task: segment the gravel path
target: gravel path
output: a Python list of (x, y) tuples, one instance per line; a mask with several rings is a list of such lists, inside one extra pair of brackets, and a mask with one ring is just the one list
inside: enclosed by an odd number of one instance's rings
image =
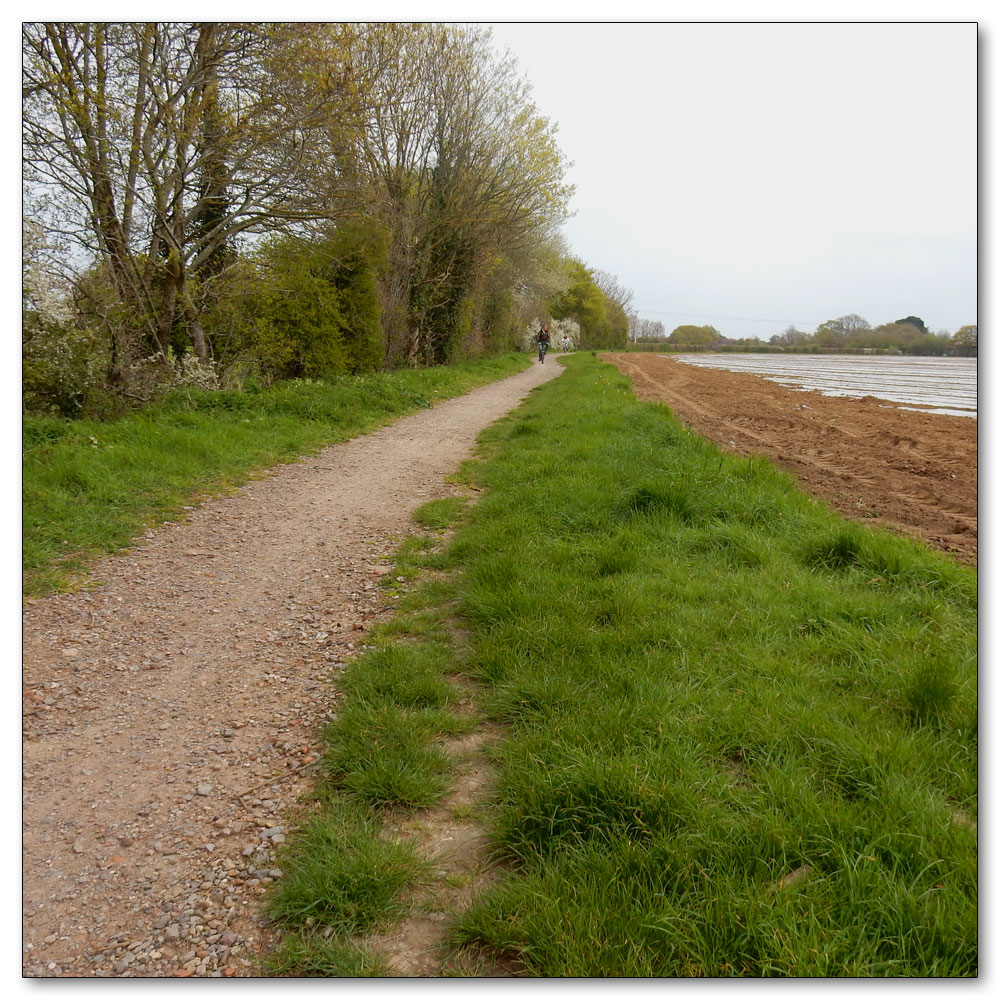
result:
[(558, 364), (535, 365), (523, 372), (276, 471), (235, 493), (191, 509), (188, 520), (148, 532), (131, 552), (104, 560), (95, 570), (98, 588), (29, 602), (24, 614), (23, 967), (26, 976), (244, 976), (256, 974), (255, 956), (266, 946), (268, 930), (257, 919), (258, 898), (281, 873), (274, 860), (297, 799), (312, 786), (320, 726), (336, 704), (336, 676), (374, 621), (390, 613), (377, 582), (418, 505), (459, 490), (442, 482), (473, 450), (476, 436), (538, 385), (563, 371)]

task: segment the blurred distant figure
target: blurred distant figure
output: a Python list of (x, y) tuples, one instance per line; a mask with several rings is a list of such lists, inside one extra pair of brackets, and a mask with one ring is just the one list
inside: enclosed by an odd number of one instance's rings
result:
[(571, 346), (571, 342), (567, 334), (564, 333), (561, 346), (564, 351), (568, 351)]

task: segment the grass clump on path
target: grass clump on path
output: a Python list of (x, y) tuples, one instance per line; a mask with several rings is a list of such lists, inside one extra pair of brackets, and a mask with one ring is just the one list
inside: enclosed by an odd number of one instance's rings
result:
[(26, 415), (23, 421), (23, 569), (25, 594), (32, 597), (75, 585), (95, 558), (125, 548), (149, 525), (182, 517), (185, 508), (203, 495), (236, 487), (260, 470), (369, 431), (400, 416), (524, 369), (530, 362), (526, 355), (514, 355), (446, 367), (337, 378), (323, 381), (297, 380), (263, 390), (205, 392), (186, 389), (127, 417), (110, 421), (74, 420)]
[(845, 522), (797, 490), (790, 479), (765, 460), (728, 456), (682, 427), (664, 406), (636, 402), (624, 377), (587, 355), (575, 355), (564, 374), (483, 435), (486, 459), (466, 467), (483, 494), (450, 552), (463, 569), (460, 606), (472, 633), (467, 666), (483, 684), (482, 706), (511, 734), (494, 752), (499, 777), (493, 816), (494, 853), (511, 871), (459, 920), (454, 940), (521, 963), (534, 976), (973, 976), (977, 969), (977, 844), (976, 573), (907, 539)]

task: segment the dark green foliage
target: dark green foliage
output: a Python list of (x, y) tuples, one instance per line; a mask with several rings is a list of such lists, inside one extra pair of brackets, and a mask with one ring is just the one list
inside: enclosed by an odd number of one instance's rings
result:
[(375, 370), (382, 364), (383, 356), (381, 321), (381, 310), (377, 288), (377, 275), (385, 266), (386, 234), (376, 227), (356, 225), (339, 227), (330, 241), (329, 251), (332, 258), (326, 274), (338, 292), (343, 337), (349, 359), (349, 369), (352, 373)]
[(925, 324), (921, 318), (911, 315), (895, 321), (894, 322), (898, 324), (908, 324), (917, 328), (920, 332), (925, 334), (929, 333)]
[(376, 289), (376, 273), (384, 254), (384, 237), (376, 231), (367, 231), (358, 226), (343, 226), (322, 239), (303, 242), (287, 239), (276, 241), (258, 255), (259, 282), (247, 292), (245, 303), (249, 324), (246, 334), (249, 349), (272, 378), (319, 377), (373, 370), (382, 362), (380, 306)]
[(446, 364), (459, 359), (470, 330), (474, 305), (471, 299), (476, 250), (475, 244), (458, 232), (442, 224), (443, 236), (439, 236), (429, 253), (426, 267), (429, 280), (413, 285), (411, 297), (411, 326), (424, 331), (419, 362), (426, 365)]
[(489, 354), (507, 351), (514, 349), (520, 330), (513, 295), (508, 289), (500, 289), (488, 294), (481, 306), (481, 327), (483, 335), (483, 349)]

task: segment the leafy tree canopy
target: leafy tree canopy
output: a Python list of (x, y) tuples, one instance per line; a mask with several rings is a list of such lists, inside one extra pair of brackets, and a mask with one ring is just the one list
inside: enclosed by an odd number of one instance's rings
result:
[(911, 315), (895, 321), (896, 324), (908, 324), (917, 328), (923, 333), (927, 333), (929, 332), (923, 320), (919, 317)]
[(708, 346), (722, 339), (720, 332), (711, 325), (699, 326), (687, 324), (677, 326), (667, 339), (670, 343), (697, 346)]

